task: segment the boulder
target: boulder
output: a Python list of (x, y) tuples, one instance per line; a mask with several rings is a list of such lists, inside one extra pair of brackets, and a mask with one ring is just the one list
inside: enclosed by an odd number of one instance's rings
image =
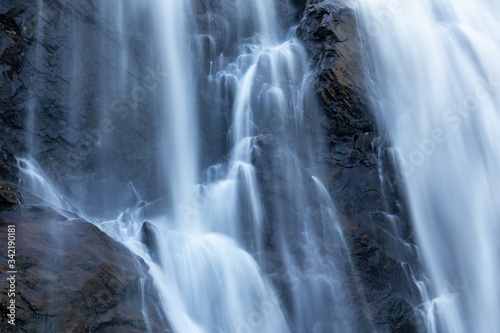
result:
[(0, 210), (8, 208), (12, 208), (16, 206), (21, 203), (21, 195), (19, 191), (16, 187), (11, 184), (10, 184), (3, 182), (0, 178)]
[[(65, 218), (49, 208), (41, 206), (24, 206), (15, 212), (2, 212), (0, 219), (0, 232), (7, 238), (7, 227), (15, 224), (15, 267), (8, 267), (6, 259), (2, 261), (0, 274), (2, 306), (2, 319), (0, 326), (1, 332), (131, 332), (143, 332), (150, 328), (155, 332), (172, 332), (160, 307), (160, 303), (150, 278), (147, 273), (148, 267), (143, 260), (135, 255), (124, 246), (111, 239), (94, 225), (82, 220)], [(6, 322), (7, 304), (14, 298), (16, 306), (16, 323), (15, 330)], [(12, 270), (16, 271), (15, 298), (9, 297), (7, 277)]]
[(148, 250), (151, 257), (155, 262), (159, 263), (159, 251), (157, 235), (158, 231), (156, 227), (149, 221), (145, 221), (142, 225), (141, 230), (141, 240)]

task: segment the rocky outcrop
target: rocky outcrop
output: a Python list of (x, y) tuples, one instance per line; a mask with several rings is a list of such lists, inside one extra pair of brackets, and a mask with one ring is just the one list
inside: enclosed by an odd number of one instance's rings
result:
[(332, 141), (336, 138), (349, 138), (360, 133), (373, 132), (375, 126), (373, 114), (369, 111), (368, 102), (365, 96), (359, 39), (357, 37), (357, 28), (353, 10), (339, 1), (309, 1), (303, 18), (297, 31), (298, 35), (304, 42), (315, 65), (318, 75), (318, 94), (323, 104), (324, 114), (328, 119), (324, 119), (324, 125), (328, 127), (328, 133)]
[[(6, 332), (145, 332), (149, 326), (153, 332), (171, 332), (163, 313), (158, 306), (159, 301), (151, 280), (147, 274), (148, 266), (139, 258), (122, 245), (112, 240), (92, 224), (78, 219), (67, 219), (49, 208), (41, 206), (19, 206), (14, 211), (0, 211), (0, 232), (7, 238), (7, 226), (15, 225), (15, 265), (9, 268), (6, 256), (0, 264), (0, 295), (2, 300), (0, 330)], [(10, 311), (6, 308), (11, 299), (15, 299), (16, 313), (16, 326), (8, 324), (6, 315)], [(15, 297), (10, 297), (10, 285), (8, 279), (11, 270), (15, 270)]]
[(21, 196), (19, 191), (15, 189), (13, 185), (6, 183), (1, 180), (0, 181), (0, 211), (4, 209), (9, 209), (15, 207), (19, 204), (21, 203)]
[(141, 240), (148, 250), (151, 257), (154, 261), (158, 263), (160, 261), (159, 256), (159, 249), (158, 240), (156, 236), (158, 232), (157, 228), (150, 222), (146, 221), (142, 223), (141, 232)]
[(411, 272), (418, 275), (418, 265), (415, 254), (407, 249), (412, 247), (411, 229), (397, 179), (385, 152), (385, 141), (379, 136), (375, 117), (371, 110), (364, 84), (360, 39), (358, 35), (355, 13), (344, 1), (323, 1), (311, 0), (306, 2), (305, 12), (297, 31), (298, 36), (302, 39), (311, 57), (317, 78), (316, 89), (322, 110), (322, 124), (328, 140), (319, 157), (326, 172), (327, 186), (343, 218), (344, 232), (348, 240), (355, 271), (348, 268), (352, 277), (352, 290), (361, 313), (360, 320), (365, 331), (400, 332), (416, 332), (418, 323), (412, 308), (419, 303), (419, 296), (409, 278)]

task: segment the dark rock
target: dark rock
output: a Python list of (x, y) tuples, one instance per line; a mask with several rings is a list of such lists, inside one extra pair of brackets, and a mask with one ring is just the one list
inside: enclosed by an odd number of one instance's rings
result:
[[(3, 213), (0, 219), (0, 231), (7, 236), (7, 225), (15, 225), (16, 237), (16, 297), (16, 330), (25, 332), (144, 332), (149, 324), (154, 332), (171, 332), (169, 326), (162, 312), (158, 307), (159, 302), (150, 277), (146, 273), (148, 268), (144, 261), (135, 255), (122, 245), (112, 240), (92, 224), (79, 220), (69, 220), (47, 208), (31, 206), (14, 213)], [(10, 328), (5, 320), (7, 311), (5, 305), (9, 302), (7, 282), (7, 259), (1, 261), (1, 277), (2, 319), (0, 326), (1, 332), (9, 332)]]
[[(132, 184), (144, 200), (155, 198), (162, 189), (157, 180), (158, 170), (146, 161), (153, 160), (159, 147), (155, 143), (159, 120), (153, 115), (158, 103), (153, 92), (161, 86), (164, 75), (155, 56), (158, 52), (151, 52), (151, 58), (142, 52), (155, 36), (145, 30), (150, 28), (141, 22), (151, 22), (150, 12), (137, 10), (127, 26), (119, 32), (115, 12), (100, 1), (86, 0), (80, 3), (63, 0), (46, 0), (43, 6), (34, 5), (31, 1), (1, 3), (0, 11), (0, 73), (0, 178), (17, 183), (18, 174), (15, 157), (33, 157), (48, 176), (56, 181), (65, 193), (95, 208), (87, 214), (104, 214), (113, 209), (127, 207), (137, 201), (129, 186), (116, 191), (109, 185)], [(97, 195), (80, 197), (65, 186), (71, 179), (72, 184)], [(119, 60), (124, 57), (130, 60), (126, 69)], [(104, 187), (93, 179), (105, 180), (109, 186)], [(146, 167), (143, 173), (135, 172)], [(130, 151), (141, 152), (130, 155)]]
[[(303, 41), (311, 58), (317, 77), (316, 89), (323, 115), (321, 121), (327, 137), (326, 145), (320, 148), (319, 159), (326, 173), (326, 185), (342, 217), (344, 233), (348, 241), (353, 267), (347, 267), (351, 280), (351, 291), (358, 309), (361, 331), (402, 332), (417, 332), (418, 320), (413, 310), (420, 300), (414, 284), (409, 277), (411, 273), (418, 276), (420, 268), (414, 252), (405, 249), (411, 248), (412, 234), (409, 219), (405, 209), (405, 204), (390, 161), (385, 155), (386, 143), (379, 135), (375, 118), (371, 110), (364, 84), (364, 73), (361, 60), (361, 46), (354, 11), (343, 1), (321, 1), (311, 0), (306, 2), (304, 16), (296, 32)], [(397, 221), (397, 229), (392, 221)]]
[(0, 180), (0, 212), (2, 209), (15, 207), (21, 203), (21, 196), (20, 192), (16, 187), (11, 184), (5, 183)]
[(159, 250), (157, 236), (158, 232), (156, 228), (151, 222), (146, 221), (142, 223), (141, 232), (141, 240), (148, 250), (153, 260), (158, 263), (159, 261)]
[[(356, 226), (351, 225), (346, 231), (346, 235), (349, 242), (352, 257), (356, 272), (350, 272), (353, 276), (352, 282), (356, 281), (358, 287), (362, 285), (362, 294), (355, 297), (364, 297), (367, 303), (366, 307), (375, 327), (388, 332), (418, 332), (418, 319), (411, 305), (408, 300), (418, 299), (418, 292), (411, 284), (409, 273), (401, 263), (386, 254), (378, 245), (373, 242), (372, 238)], [(357, 299), (358, 306), (365, 307), (363, 299)]]
[(327, 117), (326, 124), (331, 139), (342, 137), (351, 137), (359, 133), (370, 132), (375, 128), (374, 115), (369, 111), (368, 102), (365, 96), (365, 91), (359, 41), (357, 35), (357, 29), (354, 11), (339, 1), (322, 1), (313, 4), (307, 3), (304, 16), (297, 30), (297, 34), (304, 42), (315, 64), (318, 75), (318, 82), (317, 89), (320, 99), (323, 103), (323, 114)]

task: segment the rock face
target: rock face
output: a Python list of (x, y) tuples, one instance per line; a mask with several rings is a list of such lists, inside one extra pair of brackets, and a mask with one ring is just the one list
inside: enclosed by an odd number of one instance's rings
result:
[(92, 224), (79, 220), (70, 220), (45, 207), (26, 206), (10, 212), (1, 211), (0, 230), (7, 238), (7, 225), (15, 225), (16, 235), (16, 297), (16, 329), (6, 322), (7, 304), (9, 304), (7, 274), (7, 259), (2, 259), (0, 277), (1, 281), (2, 315), (0, 330), (6, 332), (145, 332), (149, 324), (154, 332), (170, 332), (168, 324), (157, 306), (158, 302), (146, 264), (122, 245), (112, 240)]
[(411, 228), (405, 209), (397, 178), (387, 157), (384, 141), (379, 135), (376, 124), (363, 83), (363, 74), (361, 54), (361, 43), (357, 32), (355, 15), (352, 9), (342, 1), (323, 1), (311, 0), (306, 2), (305, 12), (297, 32), (310, 54), (317, 78), (316, 88), (322, 111), (322, 124), (327, 136), (327, 142), (319, 156), (327, 174), (327, 186), (343, 218), (344, 232), (348, 240), (352, 259), (357, 273), (351, 271), (353, 281), (358, 281), (352, 287), (358, 305), (365, 317), (360, 319), (364, 326), (364, 331), (401, 332), (417, 332), (417, 321), (413, 309), (420, 301), (414, 285), (409, 281), (410, 271), (418, 276), (419, 269), (415, 253), (405, 249), (412, 248)]
[[(154, 332), (169, 332), (169, 326), (160, 310), (152, 282), (147, 274), (148, 266), (123, 246), (115, 242), (90, 223), (78, 220), (68, 220), (47, 208), (19, 205), (22, 200), (20, 193), (10, 182), (17, 183), (19, 169), (15, 157), (26, 157), (27, 152), (35, 156), (49, 176), (64, 185), (69, 177), (78, 177), (97, 189), (107, 181), (113, 182), (115, 172), (127, 180), (121, 180), (125, 185), (131, 180), (148, 188), (146, 176), (154, 173), (143, 160), (152, 158), (156, 147), (151, 144), (155, 129), (153, 116), (133, 117), (139, 112), (146, 116), (152, 108), (148, 93), (161, 83), (162, 73), (154, 59), (147, 59), (136, 51), (144, 48), (139, 44), (145, 41), (136, 35), (142, 26), (126, 26), (128, 41), (119, 41), (116, 22), (105, 21), (106, 7), (101, 2), (56, 0), (32, 1), (0, 1), (0, 178), (7, 182), (0, 182), (0, 230), (5, 236), (7, 225), (16, 224), (17, 292), (16, 296), (17, 320), (15, 329), (6, 323), (6, 256), (1, 263), (2, 320), (0, 326), (1, 332), (144, 332), (149, 324)], [(123, 88), (111, 81), (124, 71), (120, 66), (118, 54), (126, 54), (131, 63), (127, 66), (130, 86)], [(106, 205), (107, 190), (97, 191), (103, 197), (79, 198), (97, 207), (100, 200)], [(102, 182), (90, 182), (85, 174), (90, 168)], [(144, 98), (131, 94), (139, 90), (147, 92)], [(141, 151), (143, 154), (127, 154), (131, 150)], [(90, 82), (85, 87), (75, 82)], [(124, 203), (130, 199), (125, 197), (118, 200)], [(110, 149), (117, 144), (124, 149)], [(139, 167), (145, 172), (131, 172)], [(147, 15), (139, 10), (136, 15)]]
[[(74, 197), (95, 207), (93, 213), (104, 214), (108, 207), (128, 206), (136, 200), (127, 184), (132, 184), (146, 199), (158, 196), (159, 182), (155, 181), (156, 169), (147, 162), (155, 158), (158, 147), (155, 143), (159, 120), (153, 117), (156, 103), (153, 95), (162, 83), (165, 75), (154, 56), (157, 52), (143, 53), (147, 45), (156, 45), (143, 36), (153, 37), (144, 30), (148, 28), (140, 23), (150, 21), (149, 13), (138, 7), (134, 12), (135, 19), (122, 26), (115, 8), (101, 1), (87, 0), (80, 2), (65, 0), (51, 0), (5, 1), (0, 3), (0, 111), (0, 178), (15, 182), (18, 175), (15, 157), (32, 156), (52, 179), (56, 179), (67, 194), (73, 190), (63, 186), (70, 180), (85, 192), (94, 192), (94, 196)], [(111, 195), (109, 184), (122, 188)], [(141, 153), (130, 154), (130, 150)], [(137, 168), (145, 172), (138, 173)]]
[(297, 32), (306, 45), (312, 59), (315, 63), (318, 75), (318, 92), (320, 99), (323, 103), (324, 114), (329, 120), (324, 123), (328, 128), (329, 134), (337, 138), (349, 138), (360, 133), (373, 132), (375, 126), (373, 116), (369, 109), (364, 89), (359, 39), (357, 35), (356, 21), (353, 10), (339, 1), (309, 1)]
[[(137, 5), (135, 0), (124, 0), (122, 6), (135, 8), (130, 12), (97, 0), (72, 1), (68, 0), (18, 1), (0, 2), (0, 110), (0, 178), (16, 183), (18, 174), (15, 157), (33, 156), (48, 175), (57, 181), (66, 193), (93, 210), (86, 213), (101, 216), (114, 209), (129, 207), (139, 201), (130, 187), (145, 201), (151, 201), (166, 195), (161, 177), (164, 167), (154, 162), (162, 146), (161, 129), (164, 119), (156, 111), (164, 106), (160, 89), (165, 89), (167, 74), (161, 66), (158, 38), (152, 30), (154, 18), (147, 6)], [(203, 168), (219, 162), (228, 151), (227, 132), (231, 123), (231, 105), (214, 105), (213, 91), (209, 89), (208, 74), (223, 69), (218, 67), (218, 56), (222, 53), (230, 57), (238, 52), (235, 41), (250, 36), (251, 25), (238, 29), (230, 28), (237, 19), (236, 3), (221, 0), (208, 1), (192, 0), (193, 11), (189, 19), (191, 28), (196, 30), (188, 41), (194, 59), (200, 59), (193, 69), (197, 76), (192, 95), (200, 110), (217, 109), (213, 114), (201, 112), (199, 129), (201, 150), (207, 152), (200, 157)], [(301, 6), (286, 6), (284, 1), (278, 8), (281, 26), (286, 27), (298, 20)], [(252, 2), (238, 1), (238, 7), (250, 6)], [(64, 188), (68, 182), (74, 184), (73, 188)], [(87, 197), (81, 193), (94, 193)]]

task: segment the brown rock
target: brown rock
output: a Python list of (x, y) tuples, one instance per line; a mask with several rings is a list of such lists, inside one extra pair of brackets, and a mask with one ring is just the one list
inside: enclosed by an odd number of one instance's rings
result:
[[(147, 273), (148, 268), (142, 259), (136, 256), (121, 244), (114, 241), (92, 224), (79, 220), (69, 220), (47, 208), (33, 207), (23, 207), (23, 212), (5, 213), (0, 217), (0, 235), (7, 235), (7, 225), (16, 225), (16, 262), (14, 268), (17, 272), (16, 277), (16, 329), (26, 332), (144, 332), (149, 324), (155, 332), (170, 332), (169, 326), (158, 304), (159, 300), (152, 291), (152, 283)], [(11, 332), (11, 328), (5, 321), (6, 305), (9, 300), (7, 278), (7, 261), (3, 260), (0, 274), (2, 307), (2, 320), (0, 327), (1, 332)], [(143, 313), (143, 304), (146, 304), (147, 319)], [(148, 287), (141, 289), (141, 283)]]
[[(400, 190), (394, 181), (395, 177), (389, 160), (385, 158), (386, 143), (379, 136), (375, 117), (371, 110), (365, 86), (361, 54), (361, 45), (354, 11), (343, 1), (336, 0), (332, 1), (310, 0), (306, 2), (305, 12), (297, 33), (304, 43), (311, 57), (316, 74), (316, 89), (322, 112), (321, 122), (327, 135), (327, 144), (320, 156), (323, 165), (328, 174), (326, 184), (342, 216), (344, 234), (348, 242), (353, 266), (346, 267), (351, 279), (350, 290), (357, 308), (353, 311), (357, 316), (360, 332), (416, 332), (418, 324), (413, 307), (419, 303), (419, 296), (408, 277), (408, 266), (401, 263), (416, 263), (414, 253), (404, 250), (403, 242), (411, 244), (411, 229)], [(387, 216), (397, 219), (402, 230), (394, 230)], [(418, 264), (412, 264), (413, 273), (418, 274)], [(383, 171), (381, 180), (380, 166)]]
[(329, 130), (329, 134), (336, 137), (351, 136), (359, 132), (373, 131), (375, 127), (373, 116), (369, 109), (366, 97), (361, 59), (360, 48), (354, 11), (350, 8), (338, 1), (330, 2), (322, 2), (306, 5), (305, 15), (299, 26), (297, 33), (303, 39), (310, 54), (315, 62), (318, 75), (317, 91), (323, 106), (323, 114), (327, 116), (329, 120), (327, 125)]
[(13, 207), (21, 203), (21, 197), (19, 191), (13, 186), (0, 180), (0, 209)]

